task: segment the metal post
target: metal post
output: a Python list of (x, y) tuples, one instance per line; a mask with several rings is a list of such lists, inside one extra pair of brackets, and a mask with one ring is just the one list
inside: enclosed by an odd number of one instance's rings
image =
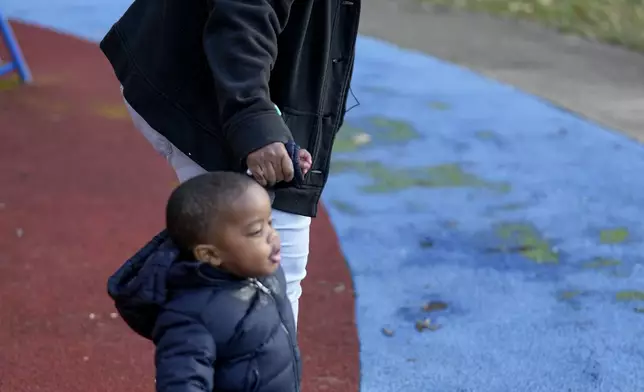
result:
[(0, 76), (12, 71), (16, 71), (23, 83), (30, 83), (32, 80), (32, 76), (28, 66), (23, 56), (22, 52), (11, 27), (8, 21), (0, 11), (0, 35), (2, 35), (5, 43), (9, 51), (11, 58), (10, 62), (5, 64), (0, 64)]

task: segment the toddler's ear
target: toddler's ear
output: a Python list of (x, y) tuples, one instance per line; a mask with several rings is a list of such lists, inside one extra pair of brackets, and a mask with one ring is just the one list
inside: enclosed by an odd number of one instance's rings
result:
[(218, 267), (221, 265), (221, 259), (218, 251), (215, 246), (207, 244), (201, 244), (194, 247), (193, 252), (195, 258), (199, 261)]

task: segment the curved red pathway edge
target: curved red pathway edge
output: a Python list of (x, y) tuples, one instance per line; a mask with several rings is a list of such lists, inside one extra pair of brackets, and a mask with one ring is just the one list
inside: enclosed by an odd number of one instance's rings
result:
[[(0, 83), (0, 392), (63, 391), (67, 392), (148, 391), (153, 389), (152, 353), (150, 344), (131, 333), (118, 318), (113, 318), (113, 308), (105, 292), (105, 279), (122, 261), (161, 228), (164, 201), (174, 184), (172, 173), (166, 165), (132, 129), (120, 99), (117, 83), (96, 45), (38, 28), (15, 23), (14, 28), (37, 80), (33, 86), (13, 87), (5, 78)], [(357, 332), (354, 323), (354, 300), (351, 280), (328, 217), (324, 210), (313, 226), (310, 265), (301, 306), (300, 339), (304, 362), (304, 392), (328, 391), (353, 392), (358, 390), (359, 373)]]

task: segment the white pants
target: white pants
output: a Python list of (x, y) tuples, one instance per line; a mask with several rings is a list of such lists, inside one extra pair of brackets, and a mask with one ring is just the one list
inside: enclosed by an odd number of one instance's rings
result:
[[(286, 277), (287, 285), (287, 294), (292, 306), (293, 312), (297, 324), (299, 306), (298, 302), (302, 292), (301, 281), (305, 278), (309, 249), (309, 237), (311, 218), (277, 210), (273, 210), (273, 223), (281, 239), (281, 253), (282, 259), (281, 263)], [(206, 171), (178, 149), (168, 140), (152, 128), (126, 101), (126, 105), (135, 126), (152, 145), (157, 152), (165, 157), (174, 170), (181, 183)]]

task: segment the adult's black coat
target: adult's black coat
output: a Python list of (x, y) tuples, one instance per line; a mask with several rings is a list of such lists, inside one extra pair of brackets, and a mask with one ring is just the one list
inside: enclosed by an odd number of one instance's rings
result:
[[(207, 171), (222, 170), (245, 171), (245, 158), (249, 153), (273, 142), (293, 141), (313, 154), (313, 167), (302, 185), (284, 188), (277, 191), (274, 207), (287, 212), (315, 217), (320, 195), (328, 177), (332, 144), (343, 120), (353, 66), (361, 0), (136, 0), (101, 42), (101, 48), (111, 63), (129, 104), (155, 129)], [(283, 111), (282, 118), (275, 112), (274, 103)]]

